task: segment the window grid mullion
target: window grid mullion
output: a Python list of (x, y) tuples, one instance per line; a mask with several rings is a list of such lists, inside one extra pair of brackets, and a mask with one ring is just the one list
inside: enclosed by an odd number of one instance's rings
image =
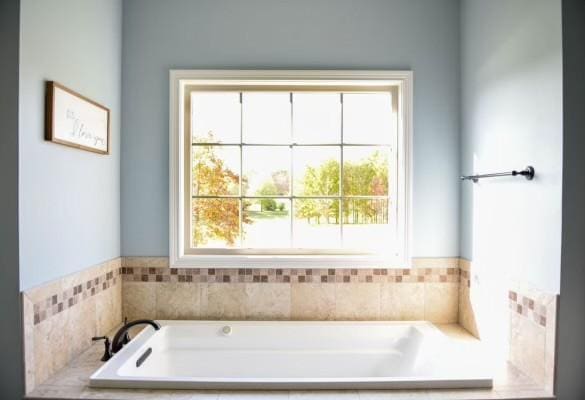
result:
[[(191, 195), (193, 199), (209, 198), (214, 199), (238, 199), (240, 203), (239, 228), (240, 238), (240, 248), (244, 248), (243, 244), (244, 240), (243, 226), (244, 220), (244, 199), (262, 199), (267, 198), (288, 199), (290, 203), (290, 248), (294, 248), (294, 219), (295, 199), (324, 199), (337, 200), (339, 204), (339, 216), (341, 247), (344, 247), (344, 217), (343, 208), (346, 201), (354, 199), (361, 199), (368, 200), (383, 199), (387, 200), (390, 209), (392, 203), (390, 193), (384, 196), (344, 196), (344, 147), (389, 147), (395, 152), (394, 144), (367, 143), (344, 143), (344, 94), (339, 92), (341, 105), (340, 119), (340, 143), (294, 143), (294, 108), (293, 93), (290, 91), (290, 144), (262, 143), (243, 143), (243, 125), (244, 121), (243, 92), (240, 92), (240, 143), (191, 143), (192, 147), (203, 146), (238, 146), (240, 151), (239, 167), (240, 165), (239, 195)], [(246, 196), (243, 192), (244, 185), (243, 180), (243, 149), (247, 146), (254, 147), (258, 146), (285, 147), (290, 148), (290, 173), (289, 196)], [(293, 194), (294, 180), (294, 147), (340, 147), (340, 180), (338, 196), (297, 196)]]
[(291, 91), (290, 96), (290, 107), (291, 111), (290, 124), (290, 135), (291, 145), (289, 146), (290, 152), (290, 175), (289, 181), (290, 221), (290, 236), (289, 238), (290, 248), (293, 248), (294, 244), (294, 231), (293, 227), (294, 221), (294, 211), (295, 205), (293, 202), (293, 187), (294, 171), (293, 173), (294, 165), (294, 153), (293, 149), (294, 135), (294, 111), (293, 98), (293, 94)]
[(341, 145), (348, 147), (380, 147), (393, 148), (393, 144), (375, 143), (293, 143), (295, 142), (281, 144), (269, 143), (246, 143), (242, 142), (238, 143), (224, 143), (197, 142), (190, 144), (194, 147), (203, 146), (239, 146), (241, 145), (251, 147), (288, 147), (292, 146), (297, 147), (337, 147)]
[(344, 223), (343, 218), (344, 214), (343, 211), (344, 201), (343, 197), (344, 193), (344, 156), (344, 125), (343, 120), (344, 112), (343, 93), (340, 93), (340, 100), (341, 114), (340, 112), (341, 123), (340, 125), (341, 129), (340, 136), (341, 134), (340, 155), (340, 183), (339, 187), (340, 197), (339, 204), (340, 232), (340, 236), (341, 248), (344, 248)]
[(244, 121), (243, 112), (243, 96), (242, 92), (239, 93), (240, 105), (240, 142), (239, 146), (240, 152), (240, 180), (239, 178), (240, 188), (239, 198), (240, 204), (239, 225), (240, 248), (243, 248), (244, 235), (243, 230), (244, 211), (243, 188), (243, 119)]
[[(302, 200), (305, 199), (321, 199), (338, 200), (343, 197), (338, 195), (336, 196), (313, 195), (307, 196), (287, 196), (283, 195), (263, 196), (251, 196), (229, 195), (193, 195), (192, 198), (195, 199), (265, 199), (291, 199), (289, 200), (298, 199)], [(343, 196), (344, 199), (353, 200), (360, 200), (389, 199), (392, 197), (389, 195), (351, 195), (347, 196)]]

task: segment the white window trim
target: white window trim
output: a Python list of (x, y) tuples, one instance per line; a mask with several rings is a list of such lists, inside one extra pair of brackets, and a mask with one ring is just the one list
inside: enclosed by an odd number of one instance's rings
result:
[[(296, 268), (319, 267), (349, 267), (353, 268), (380, 267), (410, 267), (412, 164), (412, 120), (413, 98), (413, 71), (299, 70), (170, 70), (169, 145), (169, 246), (170, 266), (176, 268), (218, 267), (223, 268), (254, 267), (277, 267)], [(183, 190), (184, 170), (183, 172), (184, 151), (182, 105), (183, 92), (186, 85), (201, 84), (261, 84), (270, 81), (293, 84), (312, 80), (334, 85), (348, 84), (357, 85), (398, 85), (400, 89), (399, 109), (403, 135), (399, 136), (398, 151), (399, 159), (397, 201), (403, 204), (399, 209), (398, 221), (399, 227), (403, 234), (397, 236), (404, 242), (398, 244), (401, 253), (395, 257), (371, 255), (244, 255), (219, 255), (185, 254), (183, 235), (184, 229)]]

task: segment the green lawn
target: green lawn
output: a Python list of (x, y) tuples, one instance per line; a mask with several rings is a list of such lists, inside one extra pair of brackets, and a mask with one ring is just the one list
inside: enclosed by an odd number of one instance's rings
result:
[(289, 212), (288, 210), (285, 210), (281, 211), (249, 211), (247, 212), (250, 218), (257, 219), (272, 219), (285, 217), (289, 216)]

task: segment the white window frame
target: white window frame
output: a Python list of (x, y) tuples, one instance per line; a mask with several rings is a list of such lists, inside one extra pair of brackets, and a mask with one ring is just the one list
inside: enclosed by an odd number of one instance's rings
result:
[[(353, 268), (380, 267), (410, 267), (412, 153), (412, 127), (413, 75), (412, 71), (367, 71), (345, 70), (170, 70), (169, 145), (169, 246), (170, 266), (176, 268), (214, 267), (218, 268), (269, 267), (303, 268), (312, 267), (349, 267)], [(307, 254), (252, 254), (245, 252), (228, 254), (224, 253), (212, 254), (205, 252), (201, 254), (193, 254), (186, 251), (184, 236), (185, 229), (184, 190), (185, 173), (184, 166), (186, 151), (183, 128), (184, 124), (184, 95), (186, 86), (249, 85), (300, 85), (307, 84), (342, 86), (396, 86), (398, 90), (398, 121), (399, 125), (397, 149), (398, 161), (398, 178), (395, 197), (397, 204), (397, 250), (392, 254), (359, 254), (351, 253), (321, 254), (317, 251)]]

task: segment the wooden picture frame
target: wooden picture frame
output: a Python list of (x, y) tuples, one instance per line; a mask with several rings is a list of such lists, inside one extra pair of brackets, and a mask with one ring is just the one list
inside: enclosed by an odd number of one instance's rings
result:
[(54, 81), (46, 81), (45, 129), (45, 140), (75, 148), (101, 154), (110, 154), (110, 110), (106, 107)]

